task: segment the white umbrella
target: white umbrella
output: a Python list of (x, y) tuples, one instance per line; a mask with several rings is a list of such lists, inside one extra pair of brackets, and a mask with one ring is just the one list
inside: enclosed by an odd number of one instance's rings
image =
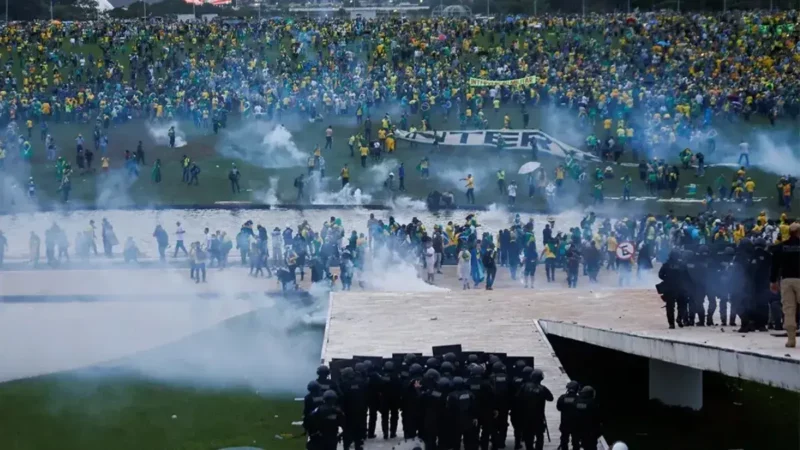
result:
[(526, 174), (531, 173), (537, 170), (542, 165), (538, 162), (532, 161), (527, 163), (526, 163), (519, 168), (518, 174)]

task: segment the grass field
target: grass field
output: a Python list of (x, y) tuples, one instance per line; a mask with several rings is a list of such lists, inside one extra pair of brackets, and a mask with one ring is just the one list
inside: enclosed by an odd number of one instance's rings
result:
[[(243, 127), (266, 128), (265, 124), (251, 125), (234, 119), (219, 136), (205, 134), (187, 122), (180, 125), (187, 134), (188, 146), (178, 149), (170, 149), (149, 135), (143, 122), (131, 122), (110, 130), (109, 149), (111, 164), (121, 175), (107, 177), (97, 174), (73, 175), (72, 202), (109, 206), (161, 204), (208, 204), (224, 201), (250, 201), (260, 203), (267, 201), (266, 192), (270, 186), (270, 179), (276, 180), (277, 200), (282, 203), (295, 203), (294, 178), (305, 171), (305, 165), (277, 168), (260, 166), (246, 160), (226, 158), (221, 152)], [(324, 129), (331, 123), (334, 128), (334, 147), (323, 153), (327, 162), (326, 190), (333, 192), (342, 188), (337, 176), (343, 164), (350, 164), (352, 185), (371, 195), (375, 203), (400, 194), (423, 199), (434, 189), (455, 191), (458, 202), (462, 202), (463, 183), (457, 180), (472, 172), (476, 179), (477, 204), (506, 203), (507, 198), (497, 192), (495, 172), (499, 169), (507, 171), (507, 183), (515, 179), (520, 187), (517, 206), (527, 210), (546, 206), (543, 196), (527, 197), (525, 176), (516, 176), (517, 169), (530, 159), (530, 152), (509, 150), (499, 155), (496, 150), (483, 148), (442, 147), (434, 155), (430, 146), (418, 145), (412, 149), (405, 141), (398, 141), (398, 151), (386, 157), (379, 168), (370, 160), (366, 169), (361, 169), (358, 157), (350, 157), (346, 139), (358, 129), (352, 117), (336, 117), (313, 125), (298, 118), (283, 120), (299, 150), (310, 154), (315, 145), (324, 144)], [(36, 180), (40, 205), (59, 203), (54, 165), (46, 160), (42, 145), (34, 135), (36, 149), (30, 173)], [(129, 185), (122, 173), (124, 150), (134, 151), (139, 140), (143, 141), (148, 165), (158, 158), (162, 161), (162, 183), (156, 184), (150, 180), (150, 167), (143, 167), (139, 178)], [(539, 128), (578, 147), (582, 138), (571, 126), (560, 127), (548, 114), (553, 114), (545, 106), (531, 111), (531, 128)], [(91, 137), (91, 127), (61, 124), (50, 128), (64, 156), (74, 163), (74, 139), (79, 133)], [(729, 180), (734, 170), (729, 167), (710, 167), (703, 178), (696, 178), (693, 173), (682, 172), (678, 197), (685, 197), (685, 184), (697, 183), (698, 199), (721, 173)], [(189, 186), (181, 182), (180, 158), (186, 153), (201, 166), (200, 186)], [(390, 192), (381, 185), (386, 174), (402, 162), (406, 168), (406, 193)], [(748, 174), (757, 182), (757, 196), (772, 197), (777, 175), (752, 168)], [(688, 212), (700, 210), (702, 205), (634, 201), (635, 208), (646, 208), (658, 212), (673, 208)], [(231, 194), (227, 178), (228, 171), (234, 161), (242, 172), (242, 194)], [(638, 179), (636, 167), (615, 167), (617, 177), (628, 173), (634, 180), (632, 196), (646, 196), (646, 188)], [(579, 204), (591, 204), (591, 196), (586, 187), (583, 192), (573, 190), (562, 199), (564, 208)], [(493, 126), (501, 128), (503, 114), (508, 112), (517, 123), (522, 122), (517, 108), (488, 113)], [(433, 125), (437, 130), (458, 129), (457, 118), (433, 117)], [(429, 157), (432, 177), (423, 180), (414, 169), (424, 156)], [(621, 197), (622, 187), (617, 179), (606, 182), (605, 196)], [(540, 154), (540, 160), (550, 176), (560, 159)], [(254, 156), (263, 148), (259, 139), (244, 144)], [(8, 172), (15, 176), (20, 186), (24, 186), (26, 171), (12, 168)], [(775, 200), (766, 200), (748, 210), (777, 207)], [(743, 205), (732, 205), (723, 207), (738, 209)], [(383, 115), (375, 112), (373, 122)], [(6, 194), (6, 207), (11, 202)]]
[(247, 390), (215, 390), (182, 387), (136, 378), (117, 377), (101, 378), (62, 374), (0, 384), (0, 418), (3, 430), (0, 434), (0, 447), (9, 450), (57, 450), (62, 449), (115, 450), (213, 450), (227, 447), (248, 446), (279, 450), (301, 449), (305, 446), (303, 438), (289, 438), (303, 430), (290, 423), (301, 418), (302, 405), (290, 398), (265, 398)]
[[(150, 167), (143, 167), (139, 179), (129, 182), (123, 175), (106, 177), (93, 174), (73, 175), (71, 203), (110, 207), (130, 205), (177, 204), (209, 204), (226, 201), (237, 201), (295, 203), (294, 177), (306, 171), (303, 162), (296, 167), (279, 167), (226, 157), (222, 151), (232, 139), (254, 156), (263, 148), (259, 138), (242, 143), (240, 133), (245, 124), (233, 116), (220, 137), (201, 133), (188, 123), (180, 124), (187, 134), (188, 146), (173, 151), (148, 134), (144, 123), (138, 120), (110, 130), (109, 153), (112, 168), (120, 169), (125, 149), (134, 151), (139, 140), (143, 141), (149, 165), (157, 158), (161, 158), (163, 181), (157, 185), (150, 180)], [(458, 180), (471, 172), (476, 178), (476, 202), (481, 205), (506, 203), (508, 199), (497, 191), (495, 172), (500, 168), (507, 172), (507, 182), (516, 179), (519, 186), (517, 207), (521, 209), (540, 209), (548, 206), (541, 194), (528, 199), (525, 177), (515, 175), (518, 168), (531, 157), (528, 151), (508, 151), (499, 155), (494, 149), (476, 148), (442, 148), (434, 155), (427, 146), (409, 147), (408, 142), (398, 141), (398, 151), (377, 169), (370, 162), (366, 170), (361, 168), (357, 157), (350, 158), (347, 138), (358, 129), (354, 117), (335, 117), (311, 124), (302, 118), (289, 116), (280, 120), (290, 131), (300, 151), (310, 153), (315, 145), (324, 145), (324, 130), (329, 124), (334, 126), (334, 148), (325, 152), (328, 178), (324, 180), (322, 190), (337, 192), (342, 186), (336, 178), (343, 164), (350, 164), (352, 185), (371, 195), (373, 204), (397, 195), (423, 199), (434, 189), (455, 191), (458, 203), (463, 203), (463, 183)], [(33, 140), (35, 157), (31, 168), (17, 167), (5, 168), (20, 189), (11, 189), (7, 182), (0, 200), (0, 208), (8, 210), (20, 203), (28, 175), (33, 176), (37, 184), (39, 205), (51, 206), (60, 204), (54, 167), (45, 160), (45, 151), (35, 126)], [(714, 125), (720, 134), (718, 155), (734, 155), (740, 138), (745, 137), (752, 142), (754, 159), (758, 159), (759, 150), (753, 139), (756, 133), (768, 134), (781, 144), (797, 132), (793, 124), (783, 121), (774, 128), (755, 117), (752, 122), (729, 122), (716, 118)], [(539, 128), (563, 141), (582, 148), (584, 139), (591, 130), (579, 128), (574, 113), (546, 106), (530, 108), (530, 128)], [(81, 132), (91, 146), (92, 127), (78, 124), (55, 124), (50, 129), (64, 157), (74, 164), (74, 138)], [(664, 212), (671, 209), (690, 214), (705, 209), (700, 203), (681, 203), (646, 200), (627, 203), (623, 208), (629, 211)], [(721, 173), (728, 181), (733, 173), (730, 167), (709, 168), (704, 178), (697, 178), (691, 173), (682, 172), (678, 197), (686, 197), (686, 185), (696, 183), (698, 200)], [(590, 186), (574, 187), (566, 190), (555, 209), (591, 205)], [(200, 176), (200, 186), (188, 186), (181, 182), (180, 159), (184, 153), (197, 161), (203, 171)], [(757, 197), (774, 197), (777, 174), (753, 169), (747, 172), (757, 182)], [(382, 187), (386, 174), (402, 162), (406, 168), (406, 193), (390, 192)], [(512, 128), (521, 128), (522, 118), (518, 108), (504, 107), (499, 113), (486, 109), (491, 128), (501, 129), (505, 113), (512, 117)], [(605, 197), (621, 197), (620, 176), (626, 174), (639, 181), (634, 167), (617, 167), (615, 179), (605, 182)], [(777, 210), (777, 200), (770, 198), (751, 207), (724, 203), (716, 207), (720, 210), (730, 209), (747, 214), (766, 208)], [(232, 162), (237, 162), (242, 174), (242, 187), (246, 192), (233, 195), (229, 188), (227, 177)], [(458, 119), (453, 113), (449, 119), (436, 112), (430, 119), (435, 130), (455, 130), (459, 128)], [(421, 179), (414, 169), (423, 156), (430, 157), (432, 177), (427, 180)], [(76, 47), (64, 42), (66, 53), (90, 53), (100, 57), (100, 50), (94, 45)], [(542, 155), (540, 159), (551, 178), (555, 167), (562, 160)], [(374, 137), (385, 110), (378, 108), (371, 111)], [(646, 190), (642, 183), (634, 182), (632, 196), (646, 196)], [(123, 47), (114, 57), (125, 65), (128, 49)], [(602, 208), (614, 210), (622, 205), (611, 200)], [(409, 117), (409, 123), (418, 126), (420, 117)], [(277, 199), (265, 194), (273, 185)], [(392, 110), (394, 122), (399, 121), (399, 111)], [(99, 154), (95, 154), (95, 166), (99, 166)], [(713, 164), (716, 158), (708, 157), (707, 163)], [(630, 162), (630, 155), (624, 155), (622, 160)], [(595, 166), (590, 164), (588, 171), (592, 174)], [(187, 51), (199, 50), (188, 46)], [(160, 140), (166, 139), (164, 130)], [(677, 160), (677, 153), (669, 158)]]
[[(211, 328), (152, 349), (87, 368), (0, 383), (0, 447), (4, 450), (215, 450), (228, 447), (249, 446), (272, 450), (299, 450), (305, 446), (301, 427), (291, 424), (302, 418), (302, 403), (294, 401), (295, 397), (304, 395), (307, 381), (313, 378), (324, 331), (319, 327), (293, 326), (286, 320), (298, 314), (286, 309), (269, 307), (229, 319)], [(101, 345), (116, 352), (125, 352), (126, 340), (136, 338), (122, 333), (109, 336), (104, 342), (90, 345), (75, 344), (75, 353), (92, 352), (92, 345)], [(79, 342), (80, 338), (64, 335), (64, 339)], [(198, 299), (193, 308), (203, 308), (202, 301)]]

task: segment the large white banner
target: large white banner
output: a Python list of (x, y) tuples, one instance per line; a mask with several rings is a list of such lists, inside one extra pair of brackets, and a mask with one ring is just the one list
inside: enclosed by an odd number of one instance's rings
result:
[(439, 145), (456, 146), (489, 146), (496, 147), (500, 139), (504, 141), (504, 149), (515, 150), (532, 150), (532, 145), (536, 145), (538, 151), (548, 153), (554, 156), (565, 158), (570, 157), (581, 160), (599, 160), (596, 156), (560, 141), (541, 131), (535, 130), (477, 130), (455, 131), (437, 131), (434, 136), (433, 132), (411, 132), (399, 129), (395, 133), (398, 138), (424, 144), (434, 144), (434, 138), (438, 139)]

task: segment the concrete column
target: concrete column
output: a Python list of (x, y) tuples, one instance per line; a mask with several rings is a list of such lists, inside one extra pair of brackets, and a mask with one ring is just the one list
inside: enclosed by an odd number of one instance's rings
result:
[(659, 400), (666, 405), (688, 407), (694, 410), (700, 410), (703, 406), (703, 371), (654, 359), (649, 359), (649, 398)]

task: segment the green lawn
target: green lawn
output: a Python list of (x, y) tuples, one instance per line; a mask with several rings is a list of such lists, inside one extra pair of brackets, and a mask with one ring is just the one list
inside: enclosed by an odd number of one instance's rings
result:
[[(109, 152), (112, 167), (121, 168), (124, 150), (135, 150), (137, 141), (143, 141), (149, 163), (160, 157), (163, 163), (163, 181), (157, 185), (150, 180), (150, 167), (144, 167), (139, 179), (129, 184), (123, 176), (102, 177), (96, 174), (77, 174), (73, 176), (72, 203), (112, 207), (129, 205), (208, 204), (224, 201), (266, 202), (271, 180), (277, 180), (277, 200), (282, 203), (295, 203), (294, 178), (305, 171), (304, 163), (292, 168), (253, 164), (249, 161), (226, 158), (220, 151), (232, 138), (242, 140), (240, 130), (243, 125), (234, 114), (229, 121), (229, 127), (218, 136), (201, 133), (189, 123), (180, 124), (188, 136), (189, 145), (176, 151), (159, 144), (147, 133), (145, 124), (138, 120), (110, 130)], [(324, 144), (324, 129), (331, 123), (334, 128), (334, 149), (325, 152), (328, 176), (321, 189), (331, 192), (339, 191), (341, 184), (336, 178), (343, 164), (350, 163), (351, 184), (372, 196), (372, 203), (378, 203), (400, 193), (383, 189), (384, 176), (401, 162), (406, 166), (406, 195), (423, 200), (432, 190), (454, 190), (458, 203), (463, 203), (463, 184), (457, 180), (471, 173), (476, 177), (477, 204), (506, 203), (507, 199), (497, 192), (495, 172), (500, 168), (507, 172), (507, 182), (516, 179), (520, 187), (517, 202), (519, 209), (533, 209), (548, 206), (540, 194), (528, 199), (525, 177), (516, 176), (517, 169), (531, 157), (527, 151), (506, 151), (503, 155), (486, 148), (443, 148), (435, 154), (426, 146), (409, 147), (408, 143), (399, 140), (398, 149), (379, 170), (361, 168), (357, 157), (350, 158), (346, 141), (358, 128), (353, 117), (327, 117), (321, 122), (312, 124), (298, 116), (285, 116), (281, 120), (293, 134), (294, 141), (302, 152), (310, 153), (315, 146)], [(37, 184), (39, 205), (48, 206), (60, 204), (54, 167), (45, 158), (44, 144), (38, 139), (38, 126), (34, 128), (34, 158), (32, 167), (8, 167), (4, 170), (17, 181), (6, 184), (0, 196), (0, 212), (19, 204), (28, 175), (33, 176)], [(539, 128), (561, 140), (580, 147), (591, 130), (580, 128), (573, 112), (555, 110), (546, 105), (530, 108), (530, 128)], [(740, 136), (752, 138), (753, 133), (764, 133), (783, 144), (795, 131), (790, 123), (782, 120), (775, 129), (754, 116), (753, 122), (728, 123), (718, 118), (714, 124), (719, 133), (719, 152), (735, 153)], [(74, 138), (81, 132), (91, 147), (91, 126), (72, 124), (55, 124), (50, 129), (64, 157), (74, 164)], [(610, 201), (601, 209), (661, 212), (673, 209), (682, 213), (692, 213), (704, 209), (703, 205), (648, 201), (637, 201), (622, 205), (616, 201)], [(682, 172), (678, 197), (686, 196), (686, 184), (695, 183), (699, 199), (720, 173), (730, 180), (733, 171), (727, 168), (711, 168), (703, 178), (696, 178), (692, 173)], [(623, 189), (617, 179), (626, 173), (635, 179), (632, 196), (647, 195), (634, 167), (617, 167), (617, 178), (605, 183), (606, 197), (620, 197)], [(572, 185), (554, 207), (563, 209), (591, 204), (590, 186), (579, 187)], [(185, 152), (201, 166), (200, 186), (187, 186), (181, 182), (180, 158)], [(754, 169), (747, 173), (756, 181), (758, 197), (774, 197), (777, 174)], [(522, 120), (519, 108), (504, 107), (498, 114), (487, 108), (486, 113), (492, 128), (502, 128), (504, 114), (512, 117), (512, 128), (521, 128)], [(751, 207), (725, 203), (718, 206), (719, 210), (731, 209), (748, 214), (763, 209), (777, 210), (777, 200), (770, 198)], [(227, 175), (232, 162), (236, 162), (242, 172), (242, 187), (246, 192), (234, 195), (229, 189)], [(459, 128), (458, 118), (453, 113), (449, 119), (438, 113), (431, 116), (431, 126), (438, 130), (455, 130)], [(414, 169), (423, 156), (430, 157), (432, 178), (422, 180)], [(264, 151), (259, 138), (238, 143), (254, 154)], [(541, 161), (551, 177), (559, 159), (541, 155)], [(99, 56), (99, 49), (91, 44), (77, 49), (65, 42), (66, 51), (90, 52)], [(375, 136), (384, 110), (376, 108), (371, 113)], [(115, 57), (125, 64), (128, 49), (123, 47)], [(411, 124), (418, 125), (421, 118), (418, 114), (409, 118)], [(759, 151), (755, 142), (751, 140), (755, 159)], [(395, 122), (399, 121), (399, 111), (393, 110), (392, 115)], [(15, 182), (20, 190), (7, 189)], [(622, 160), (630, 162), (631, 155), (624, 155)], [(589, 164), (588, 171), (593, 174), (595, 166)], [(99, 153), (95, 159), (95, 166), (99, 166)]]
[[(292, 325), (287, 321), (296, 314), (273, 308), (265, 308), (227, 320), (216, 326), (175, 342), (113, 361), (77, 370), (0, 383), (0, 450), (214, 450), (228, 447), (249, 446), (272, 450), (299, 450), (305, 446), (301, 427), (291, 424), (302, 418), (302, 403), (293, 400), (305, 393), (306, 382), (313, 378), (321, 347), (323, 330), (318, 327)], [(119, 338), (112, 336), (103, 344), (113, 348)], [(77, 348), (76, 352), (92, 350)]]
[[(8, 450), (63, 450), (67, 449), (102, 450), (146, 450), (213, 450), (226, 447), (249, 446), (278, 450), (302, 449), (304, 445), (303, 437), (290, 438), (303, 430), (290, 422), (301, 419), (302, 405), (290, 398), (266, 398), (245, 390), (214, 390), (181, 387), (140, 379), (123, 377), (99, 378), (66, 374), (5, 383), (0, 385), (0, 448)], [(284, 435), (282, 440), (275, 435)]]

